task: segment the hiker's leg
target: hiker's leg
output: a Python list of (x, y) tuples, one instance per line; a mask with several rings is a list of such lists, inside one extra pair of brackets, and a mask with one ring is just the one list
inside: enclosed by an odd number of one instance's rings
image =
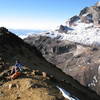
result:
[(15, 67), (13, 67), (11, 71), (11, 74), (15, 73)]
[(19, 70), (19, 68), (17, 67), (15, 67), (15, 72), (18, 72)]

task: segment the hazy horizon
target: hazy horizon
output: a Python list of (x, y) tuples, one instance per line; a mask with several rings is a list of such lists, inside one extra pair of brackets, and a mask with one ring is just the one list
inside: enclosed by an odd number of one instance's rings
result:
[(28, 29), (9, 29), (9, 31), (19, 36), (24, 36), (32, 34), (35, 34), (48, 31), (49, 30), (40, 30)]
[(54, 29), (61, 24), (63, 24), (66, 20), (72, 16), (79, 14), (80, 10), (82, 10), (84, 7), (94, 5), (98, 0), (65, 0), (58, 1), (58, 0), (25, 0), (0, 0), (0, 11), (1, 15), (0, 16), (0, 27), (3, 26), (10, 29), (18, 29), (41, 30), (45, 30)]

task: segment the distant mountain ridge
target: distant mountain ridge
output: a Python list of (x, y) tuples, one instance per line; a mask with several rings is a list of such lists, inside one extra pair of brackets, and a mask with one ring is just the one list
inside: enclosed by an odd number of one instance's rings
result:
[(20, 37), (23, 38), (27, 37), (28, 35), (39, 34), (37, 33), (48, 31), (46, 30), (38, 30), (26, 29), (8, 29), (13, 33), (14, 33)]

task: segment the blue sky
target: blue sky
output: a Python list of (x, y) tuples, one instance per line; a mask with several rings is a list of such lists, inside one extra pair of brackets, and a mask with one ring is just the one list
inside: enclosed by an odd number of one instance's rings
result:
[(67, 19), (74, 15), (79, 14), (80, 10), (85, 7), (88, 6), (94, 5), (98, 0), (0, 0), (0, 26), (4, 26), (8, 28), (19, 29), (43, 29), (43, 30), (55, 28), (57, 26), (64, 23)]

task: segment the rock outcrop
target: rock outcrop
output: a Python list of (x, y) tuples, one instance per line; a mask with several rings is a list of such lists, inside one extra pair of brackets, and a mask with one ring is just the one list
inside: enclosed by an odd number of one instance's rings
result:
[[(100, 6), (98, 1), (94, 6), (87, 8), (83, 9), (80, 14), (81, 16), (85, 14), (86, 15), (88, 16), (89, 14), (91, 16), (92, 20), (96, 26), (97, 25), (100, 24)], [(83, 12), (85, 13), (82, 13)]]
[(94, 23), (94, 26), (98, 26), (100, 23), (100, 2), (97, 2), (94, 6), (88, 7), (84, 7), (86, 8), (82, 9), (78, 17), (77, 15), (75, 16), (73, 16), (73, 17), (69, 19), (70, 20), (65, 23), (69, 24), (71, 27), (71, 25), (75, 25), (75, 23), (77, 20), (81, 20), (81, 22), (88, 23)]

